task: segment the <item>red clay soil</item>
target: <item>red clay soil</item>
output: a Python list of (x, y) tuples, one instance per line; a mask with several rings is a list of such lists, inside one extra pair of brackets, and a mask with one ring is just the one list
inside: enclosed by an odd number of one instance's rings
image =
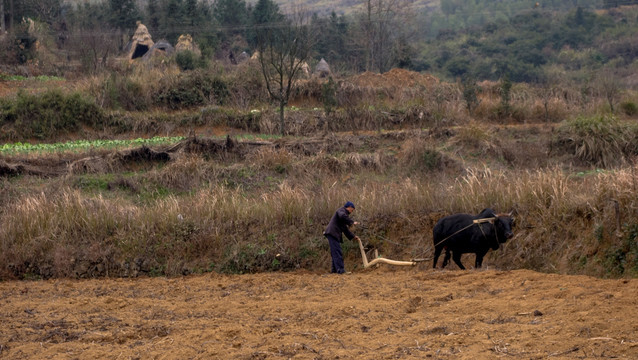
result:
[(359, 271), (345, 276), (305, 272), (234, 275), (209, 274), (176, 278), (21, 281), (0, 282), (0, 355), (2, 359), (319, 359), (584, 359), (603, 358), (638, 359), (638, 280), (606, 280), (588, 277), (537, 273), (525, 270), (509, 271), (451, 271), (431, 270), (425, 264), (412, 269), (382, 265), (377, 269)]

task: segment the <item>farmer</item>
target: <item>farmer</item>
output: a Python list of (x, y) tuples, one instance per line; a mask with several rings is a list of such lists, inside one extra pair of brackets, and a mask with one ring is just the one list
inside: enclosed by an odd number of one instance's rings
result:
[(344, 206), (338, 209), (332, 217), (323, 235), (328, 239), (331, 253), (332, 263), (331, 273), (341, 274), (345, 273), (343, 256), (342, 252), (341, 243), (343, 242), (342, 233), (344, 233), (349, 240), (358, 240), (360, 239), (349, 230), (348, 226), (360, 224), (354, 221), (349, 217), (355, 209), (355, 205), (351, 202), (347, 201)]

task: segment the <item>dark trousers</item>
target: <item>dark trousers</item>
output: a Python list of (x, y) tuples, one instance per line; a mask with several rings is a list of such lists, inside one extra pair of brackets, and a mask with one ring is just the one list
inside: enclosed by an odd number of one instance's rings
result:
[(345, 272), (344, 265), (343, 255), (340, 241), (334, 237), (327, 234), (325, 235), (329, 242), (330, 250), (332, 261), (331, 273), (336, 273), (341, 274)]

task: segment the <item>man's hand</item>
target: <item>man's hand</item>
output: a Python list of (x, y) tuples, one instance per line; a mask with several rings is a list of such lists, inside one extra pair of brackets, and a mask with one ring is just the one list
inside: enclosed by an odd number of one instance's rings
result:
[(357, 236), (356, 236), (352, 239), (355, 241), (360, 241), (360, 238)]
[(352, 224), (355, 225), (359, 225), (360, 223), (356, 221)]

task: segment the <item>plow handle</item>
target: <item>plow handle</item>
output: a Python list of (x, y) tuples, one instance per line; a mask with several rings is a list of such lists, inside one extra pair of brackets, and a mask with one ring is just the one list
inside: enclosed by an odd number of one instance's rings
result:
[(392, 265), (407, 266), (413, 266), (418, 263), (414, 261), (402, 261), (386, 259), (381, 257), (376, 258), (369, 262), (368, 262), (362, 242), (360, 238), (358, 238), (359, 246), (361, 252), (364, 268), (367, 268), (376, 264), (380, 263), (384, 263)]

